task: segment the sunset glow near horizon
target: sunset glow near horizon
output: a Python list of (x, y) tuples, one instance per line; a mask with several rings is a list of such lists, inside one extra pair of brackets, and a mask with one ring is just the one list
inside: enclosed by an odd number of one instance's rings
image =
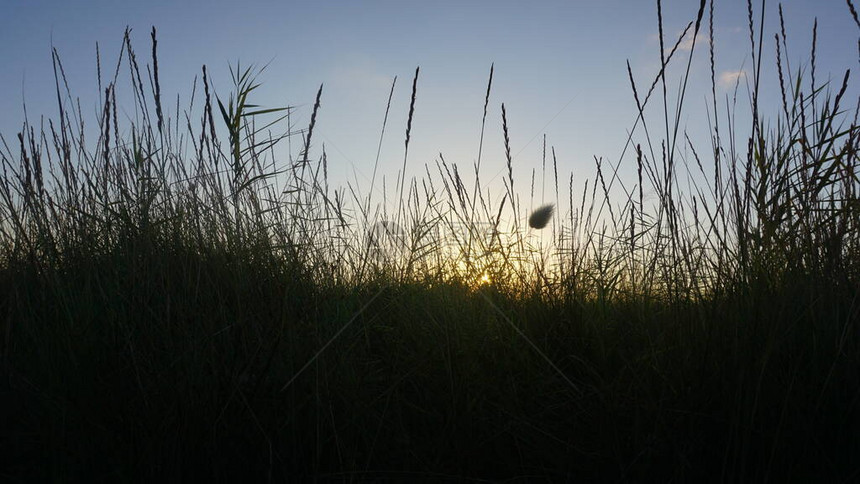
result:
[[(225, 99), (232, 89), (229, 66), (266, 66), (251, 102), (267, 107), (294, 106), (295, 127), (307, 127), (318, 87), (324, 86), (310, 157), (317, 158), (325, 145), (331, 186), (351, 185), (368, 194), (392, 78), (397, 78), (374, 187), (374, 202), (380, 202), (383, 176), (389, 199), (403, 162), (405, 132), (414, 72), (420, 66), (406, 176), (421, 178), (442, 154), (448, 163), (457, 164), (470, 188), (479, 147), (482, 114), (490, 67), (494, 65), (480, 173), (482, 185), (499, 195), (506, 172), (501, 105), (506, 107), (517, 193), (524, 210), (555, 201), (550, 147), (556, 150), (562, 216), (566, 209), (569, 174), (574, 173), (574, 191), (595, 174), (595, 156), (614, 166), (621, 159), (620, 179), (635, 180), (635, 158), (631, 148), (620, 158), (637, 113), (627, 72), (628, 60), (641, 97), (659, 72), (660, 58), (656, 2), (608, 1), (540, 1), (527, 6), (511, 1), (414, 3), (395, 1), (353, 2), (137, 2), (91, 1), (84, 4), (53, 0), (11, 1), (0, 23), (0, 57), (5, 61), (0, 77), (0, 132), (15, 155), (18, 134), (23, 124), (25, 102), (30, 124), (38, 128), (41, 116), (57, 119), (57, 102), (51, 58), (52, 45), (58, 50), (73, 97), (79, 97), (85, 124), (96, 127), (100, 112), (95, 53), (99, 44), (103, 82), (112, 76), (126, 26), (130, 27), (140, 66), (151, 63), (150, 29), (157, 28), (160, 86), (171, 113), (188, 109), (194, 78), (199, 78), (195, 109), (199, 109), (201, 67), (206, 65), (218, 95)], [(846, 70), (858, 66), (857, 29), (845, 1), (787, 1), (783, 6), (789, 46), (787, 62), (792, 71), (809, 69), (813, 19), (818, 19), (816, 80), (837, 92)], [(750, 117), (747, 87), (752, 65), (746, 1), (716, 1), (714, 9), (714, 26), (717, 98), (721, 118), (738, 80), (738, 125), (741, 134)], [(707, 10), (692, 61), (681, 123), (700, 152), (710, 150), (707, 109), (711, 106)], [(761, 83), (764, 118), (777, 119), (779, 98), (773, 35), (779, 32), (778, 3), (766, 3)], [(664, 37), (667, 50), (697, 13), (698, 2), (667, 0), (662, 3)], [(671, 118), (692, 42), (684, 40), (667, 76)], [(653, 140), (662, 140), (662, 94), (657, 91), (648, 106)], [(543, 139), (546, 135), (546, 175), (542, 177)], [(756, 31), (760, 17), (760, 2), (753, 2)], [(634, 134), (634, 143), (645, 139), (640, 126)], [(293, 141), (292, 156), (296, 155), (301, 141)], [(847, 95), (857, 99), (854, 81)], [(529, 199), (534, 169), (534, 200)], [(133, 120), (133, 106), (123, 106)]]

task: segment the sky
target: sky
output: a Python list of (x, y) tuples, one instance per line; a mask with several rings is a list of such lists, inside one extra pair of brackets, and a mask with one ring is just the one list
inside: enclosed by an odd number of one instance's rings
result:
[[(5, 0), (0, 25), (0, 132), (10, 144), (23, 124), (25, 102), (31, 123), (38, 125), (39, 116), (58, 117), (50, 48), (58, 49), (72, 93), (80, 98), (85, 120), (95, 126), (99, 113), (95, 47), (99, 44), (103, 66), (115, 64), (125, 29), (129, 25), (140, 63), (149, 63), (151, 27), (157, 30), (162, 95), (187, 107), (194, 79), (206, 64), (219, 97), (230, 95), (230, 65), (268, 66), (258, 77), (262, 84), (251, 101), (264, 106), (295, 106), (293, 122), (306, 127), (318, 87), (324, 85), (311, 154), (318, 156), (324, 143), (332, 186), (351, 183), (365, 193), (369, 190), (392, 78), (397, 79), (378, 169), (390, 188), (403, 164), (403, 144), (414, 71), (420, 66), (406, 176), (419, 176), (441, 156), (467, 174), (477, 158), (483, 106), (491, 63), (495, 66), (481, 166), (481, 182), (498, 190), (506, 169), (501, 123), (501, 104), (506, 107), (515, 177), (524, 204), (552, 201), (549, 176), (541, 186), (542, 140), (555, 149), (563, 200), (571, 172), (577, 186), (595, 173), (595, 156), (614, 164), (621, 161), (620, 176), (632, 179), (636, 159), (621, 154), (637, 113), (627, 72), (628, 61), (641, 96), (659, 70), (660, 58), (656, 2), (639, 0), (483, 1), (228, 1)], [(846, 68), (857, 69), (859, 30), (843, 0), (791, 0), (783, 5), (789, 42), (788, 62), (793, 70), (809, 67), (813, 20), (818, 19), (817, 79), (840, 83)], [(714, 23), (717, 95), (722, 107), (740, 75), (740, 114), (749, 110), (745, 85), (751, 65), (746, 1), (716, 0)], [(706, 17), (693, 59), (681, 123), (705, 151), (708, 139), (706, 106), (711, 104)], [(777, 101), (774, 36), (779, 27), (776, 1), (766, 4), (762, 85), (765, 100)], [(691, 0), (662, 1), (665, 42), (671, 45), (687, 23), (695, 19), (698, 3)], [(669, 74), (671, 106), (691, 42), (687, 39)], [(534, 169), (537, 174), (537, 195), (532, 203), (527, 190)], [(753, 1), (757, 25), (762, 4)], [(643, 140), (641, 129), (633, 139)]]

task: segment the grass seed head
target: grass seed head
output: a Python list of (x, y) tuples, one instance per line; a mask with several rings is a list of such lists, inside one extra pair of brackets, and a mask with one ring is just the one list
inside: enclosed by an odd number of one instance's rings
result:
[(541, 229), (545, 227), (551, 218), (554, 210), (554, 204), (549, 204), (540, 207), (533, 212), (529, 218), (529, 226), (536, 229)]

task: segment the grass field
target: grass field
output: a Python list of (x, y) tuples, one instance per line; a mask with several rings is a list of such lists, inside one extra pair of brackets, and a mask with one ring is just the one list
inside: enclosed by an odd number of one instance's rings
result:
[[(687, 140), (672, 116), (642, 117), (623, 163), (637, 172), (637, 184), (615, 198), (617, 165), (598, 159), (597, 170), (583, 186), (558, 177), (558, 163), (551, 148), (544, 160), (555, 212), (541, 233), (527, 225), (530, 210), (519, 202), (529, 181), (513, 180), (507, 113), (502, 108), (508, 172), (497, 194), (471, 173), (441, 158), (419, 179), (397, 179), (394, 209), (373, 202), (359, 187), (329, 187), (325, 153), (315, 153), (313, 132), (323, 91), (321, 86), (308, 127), (291, 126), (290, 109), (255, 107), (256, 70), (235, 66), (232, 95), (215, 97), (204, 69), (195, 105), (183, 111), (164, 102), (158, 77), (155, 28), (149, 66), (142, 68), (127, 34), (119, 61), (138, 123), (117, 122), (119, 76), (99, 81), (103, 116), (85, 124), (64, 83), (61, 59), (55, 55), (61, 116), (2, 137), (0, 193), (0, 413), (0, 478), (11, 481), (89, 481), (386, 480), (488, 480), (599, 482), (855, 482), (860, 480), (860, 231), (857, 101), (848, 99), (849, 71), (834, 84), (815, 84), (815, 48), (808, 64), (792, 72), (782, 62), (789, 46), (784, 32), (758, 32), (750, 10), (751, 69), (749, 106), (735, 107), (753, 119), (749, 132), (738, 132), (712, 84), (711, 146), (687, 146), (692, 158), (677, 155)], [(639, 112), (658, 102), (680, 117), (684, 97), (663, 94), (667, 86), (684, 85), (657, 72), (652, 79), (630, 80)], [(782, 109), (761, 113), (758, 100), (761, 89), (780, 90)], [(665, 65), (687, 64), (691, 55), (666, 38)], [(771, 61), (780, 74), (777, 86), (759, 86), (758, 66)], [(704, 2), (689, 32), (710, 32), (711, 5)], [(298, 157), (274, 158), (275, 148), (290, 138), (305, 147)], [(404, 167), (408, 160), (412, 109), (405, 133)], [(492, 70), (486, 91), (484, 121), (492, 90)], [(97, 139), (84, 134), (97, 125)]]

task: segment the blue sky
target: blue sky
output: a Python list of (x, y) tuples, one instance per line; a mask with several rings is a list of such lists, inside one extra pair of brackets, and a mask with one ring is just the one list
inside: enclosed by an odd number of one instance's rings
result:
[[(317, 87), (325, 84), (315, 141), (316, 155), (324, 142), (333, 185), (354, 181), (362, 191), (368, 191), (391, 79), (398, 78), (378, 171), (392, 183), (403, 163), (403, 143), (412, 77), (417, 65), (421, 68), (407, 175), (422, 175), (424, 163), (432, 164), (440, 152), (467, 173), (477, 156), (483, 104), (490, 64), (496, 63), (480, 174), (484, 183), (499, 183), (505, 168), (501, 129), (501, 102), (507, 110), (517, 183), (522, 188), (529, 186), (532, 169), (540, 170), (542, 135), (555, 147), (562, 181), (573, 171), (578, 183), (594, 174), (594, 155), (617, 163), (636, 112), (624, 62), (629, 60), (640, 91), (644, 93), (660, 66), (655, 2), (634, 0), (544, 1), (329, 1), (309, 2), (271, 1), (109, 1), (7, 0), (0, 22), (0, 88), (0, 133), (12, 143), (23, 119), (23, 101), (34, 124), (40, 116), (57, 117), (50, 52), (52, 44), (59, 50), (73, 94), (80, 97), (84, 117), (91, 126), (97, 123), (96, 42), (101, 48), (103, 67), (115, 64), (124, 29), (130, 25), (140, 62), (148, 62), (150, 27), (158, 29), (160, 77), (163, 95), (187, 107), (193, 80), (207, 64), (219, 95), (226, 96), (230, 90), (229, 64), (269, 64), (254, 101), (265, 106), (296, 106), (295, 121), (306, 126)], [(840, 82), (846, 68), (856, 68), (858, 30), (843, 0), (794, 0), (784, 4), (792, 70), (808, 64), (813, 18), (818, 17), (818, 79)], [(714, 24), (717, 76), (728, 78), (750, 67), (746, 1), (717, 1)], [(699, 43), (694, 59), (682, 122), (695, 140), (707, 141), (706, 104), (710, 77), (706, 42)], [(777, 2), (767, 2), (762, 84), (770, 101), (777, 92), (773, 34), (778, 31)], [(663, 1), (664, 29), (669, 44), (695, 16), (698, 2), (687, 0)], [(622, 163), (622, 175), (629, 176), (636, 162), (632, 158)], [(718, 94), (722, 105), (731, 83), (720, 83)], [(676, 62), (669, 88), (678, 83), (681, 63)], [(741, 118), (749, 105), (744, 93), (739, 100)], [(760, 4), (754, 1), (757, 23)]]

